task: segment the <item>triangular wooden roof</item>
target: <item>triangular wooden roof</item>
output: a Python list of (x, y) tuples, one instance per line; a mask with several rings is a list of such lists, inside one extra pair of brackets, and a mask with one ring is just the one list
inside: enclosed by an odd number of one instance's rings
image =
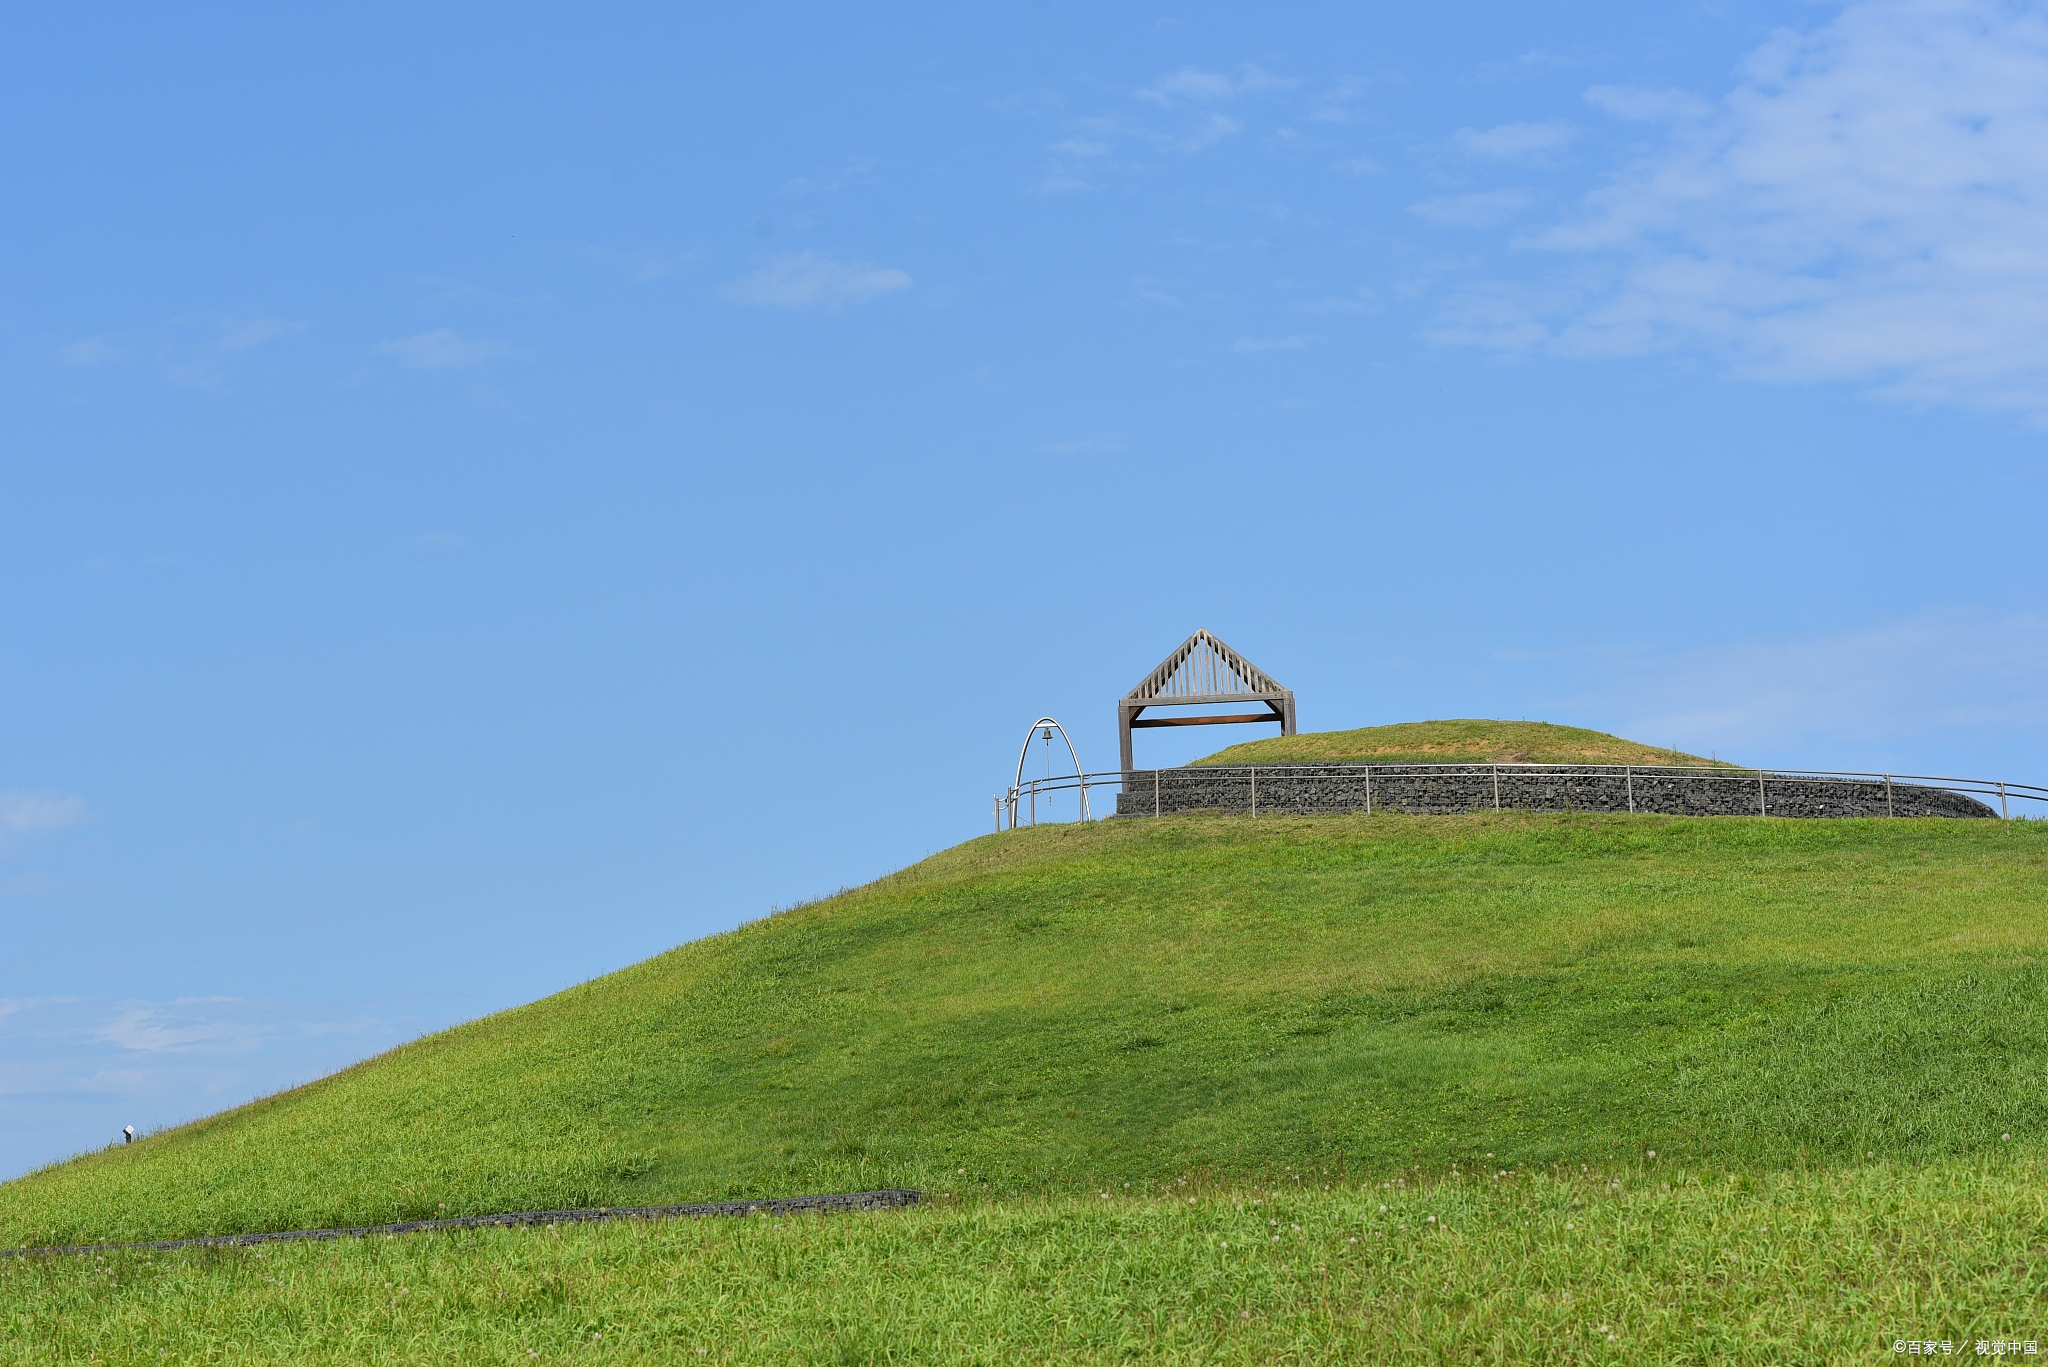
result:
[(1292, 693), (1204, 628), (1193, 634), (1125, 696), (1125, 702), (1155, 706), (1162, 705), (1284, 700)]

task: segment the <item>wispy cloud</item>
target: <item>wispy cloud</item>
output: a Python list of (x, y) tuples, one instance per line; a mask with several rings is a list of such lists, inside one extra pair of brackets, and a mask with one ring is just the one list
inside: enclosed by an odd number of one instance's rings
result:
[(1235, 75), (1187, 67), (1160, 77), (1134, 93), (1135, 97), (1170, 108), (1183, 103), (1219, 101), (1263, 90), (1292, 87), (1294, 80), (1277, 77), (1256, 66), (1245, 66)]
[(1812, 32), (1780, 34), (1749, 57), (1738, 86), (1714, 103), (1672, 92), (1596, 86), (1587, 101), (1615, 117), (1670, 122), (1655, 150), (1589, 197), (1570, 218), (1522, 244), (1574, 256), (1570, 286), (1550, 306), (1492, 333), (1509, 345), (1585, 355), (1623, 355), (1690, 347), (1723, 357), (1734, 374), (1778, 380), (1850, 380), (1896, 400), (2019, 410), (2048, 423), (2048, 98), (2048, 17), (2039, 8), (1988, 0), (1860, 0)]
[(867, 303), (912, 286), (912, 278), (902, 270), (861, 262), (847, 262), (806, 252), (778, 256), (749, 275), (728, 284), (723, 291), (726, 297), (748, 304), (786, 309), (833, 308)]
[(193, 347), (179, 347), (171, 353), (178, 359), (166, 361), (165, 375), (175, 383), (196, 388), (208, 388), (232, 377), (239, 357), (282, 338), (304, 331), (308, 325), (302, 321), (258, 315), (247, 317), (229, 317), (211, 325), (213, 336)]
[(862, 156), (849, 156), (838, 171), (825, 175), (794, 178), (783, 183), (779, 190), (781, 194), (796, 196), (837, 193), (853, 185), (872, 180), (880, 163), (873, 158)]
[(1257, 338), (1246, 336), (1238, 338), (1233, 346), (1233, 350), (1242, 354), (1247, 354), (1286, 350), (1297, 350), (1306, 347), (1315, 339), (1303, 334), (1278, 338)]
[(1385, 168), (1378, 162), (1366, 157), (1357, 157), (1342, 160), (1333, 164), (1332, 168), (1341, 174), (1353, 177), (1382, 174)]
[(0, 1023), (6, 1022), (9, 1018), (21, 1013), (34, 1011), (46, 1007), (68, 1005), (80, 999), (72, 997), (43, 997), (41, 998), (0, 998)]
[(1622, 85), (1605, 85), (1590, 88), (1585, 93), (1586, 102), (1611, 117), (1631, 121), (1649, 121), (1703, 118), (1712, 112), (1709, 103), (1691, 92), (1669, 88), (1656, 90)]
[(1346, 79), (1324, 89), (1315, 96), (1315, 106), (1307, 116), (1312, 122), (1341, 124), (1351, 122), (1359, 116), (1356, 106), (1365, 94), (1363, 83)]
[(1496, 226), (1519, 215), (1530, 203), (1531, 195), (1520, 189), (1497, 189), (1430, 198), (1410, 206), (1410, 211), (1427, 221), (1442, 226), (1477, 228)]
[(1111, 453), (1122, 451), (1124, 443), (1120, 433), (1105, 433), (1044, 444), (1039, 449), (1045, 453), (1065, 455)]
[(0, 792), (0, 831), (23, 835), (38, 835), (57, 831), (83, 820), (87, 814), (86, 802), (78, 796), (22, 791)]
[(254, 317), (242, 319), (230, 319), (224, 324), (217, 343), (220, 350), (229, 352), (244, 351), (304, 330), (306, 326), (305, 322), (268, 317)]
[(487, 338), (464, 337), (452, 329), (444, 327), (407, 337), (382, 341), (374, 348), (376, 352), (394, 357), (411, 369), (430, 372), (473, 367), (508, 354), (510, 349), (502, 342)]
[(63, 365), (88, 367), (106, 364), (118, 358), (121, 353), (113, 341), (104, 335), (81, 339), (55, 348), (51, 355)]
[(1799, 762), (1782, 758), (1788, 751), (1825, 766), (1856, 768), (1882, 754), (1932, 753), (1941, 737), (1965, 733), (2001, 737), (2010, 764), (2012, 744), (2037, 745), (2048, 725), (2048, 618), (1960, 609), (1926, 614), (1853, 631), (1799, 639), (1747, 642), (1661, 654), (1602, 658), (1598, 672), (1609, 681), (1606, 704), (1628, 733), (1652, 742), (1716, 749), (1757, 762)]
[(367, 999), (341, 1002), (269, 1001), (220, 996), (161, 1001), (46, 996), (0, 1000), (0, 1117), (0, 1177), (9, 1177), (51, 1160), (117, 1141), (121, 1124), (132, 1121), (144, 1133), (321, 1076), (453, 1017), (451, 1001), (432, 1002), (433, 1020), (417, 1014), (430, 1003)]
[(213, 1052), (241, 1052), (259, 1047), (276, 1029), (274, 1023), (222, 1018), (221, 1007), (241, 1004), (232, 997), (184, 999), (164, 1004), (128, 1004), (94, 1029), (94, 1038), (123, 1049), (154, 1053), (206, 1051)]
[(1162, 150), (1184, 154), (1193, 154), (1204, 150), (1240, 132), (1243, 126), (1238, 120), (1213, 112), (1194, 127), (1173, 133), (1154, 133), (1147, 135), (1150, 141)]
[(1237, 119), (1212, 111), (1194, 122), (1177, 129), (1159, 129), (1109, 118), (1093, 117), (1074, 121), (1067, 137), (1050, 145), (1047, 150), (1069, 161), (1069, 168), (1048, 178), (1073, 180), (1074, 186), (1061, 185), (1055, 188), (1079, 187), (1081, 168), (1072, 164), (1109, 159), (1123, 143), (1132, 143), (1158, 152), (1193, 155), (1241, 132), (1243, 125)]
[[(1163, 75), (1132, 93), (1132, 99), (1155, 108), (1130, 110), (1116, 116), (1094, 115), (1069, 120), (1061, 137), (1046, 146), (1055, 162), (1033, 187), (1039, 194), (1062, 194), (1084, 189), (1129, 166), (1117, 155), (1126, 149), (1192, 157), (1243, 133), (1244, 121), (1211, 106), (1258, 92), (1294, 87), (1297, 82), (1248, 65), (1232, 73), (1188, 67)], [(1299, 136), (1293, 129), (1281, 128), (1275, 136), (1286, 142)]]
[(1305, 302), (1298, 306), (1303, 313), (1365, 313), (1378, 311), (1381, 306), (1376, 292), (1367, 287), (1362, 287), (1348, 295), (1327, 296), (1321, 299)]
[(1569, 124), (1551, 123), (1510, 123), (1483, 130), (1466, 128), (1454, 135), (1453, 142), (1465, 154), (1482, 160), (1540, 162), (1569, 145), (1577, 132)]

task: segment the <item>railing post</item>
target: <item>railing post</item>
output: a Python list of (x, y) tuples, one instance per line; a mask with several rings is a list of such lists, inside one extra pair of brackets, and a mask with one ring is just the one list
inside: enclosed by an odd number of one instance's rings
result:
[(1256, 765), (1249, 766), (1250, 784), (1250, 805), (1251, 817), (1255, 820), (1257, 813), (1256, 788)]
[(1764, 772), (1759, 768), (1758, 773), (1759, 803), (1759, 816), (1767, 815), (1766, 809), (1764, 779)]
[(1500, 809), (1499, 780), (1497, 764), (1492, 767), (1493, 808), (1497, 813)]
[(1891, 776), (1887, 774), (1885, 779), (1887, 802), (1887, 814), (1888, 818), (1895, 816)]
[(1155, 800), (1155, 819), (1161, 815), (1160, 796), (1160, 771), (1155, 767), (1154, 774)]
[(1635, 809), (1633, 799), (1632, 774), (1632, 766), (1625, 766), (1625, 781), (1629, 814), (1635, 814)]
[(2010, 820), (2009, 806), (2005, 781), (1999, 781), (1998, 785), (2001, 798), (2001, 805), (2002, 819)]
[(1366, 764), (1364, 768), (1366, 795), (1366, 815), (1370, 816), (1372, 812), (1372, 790), (1370, 765)]

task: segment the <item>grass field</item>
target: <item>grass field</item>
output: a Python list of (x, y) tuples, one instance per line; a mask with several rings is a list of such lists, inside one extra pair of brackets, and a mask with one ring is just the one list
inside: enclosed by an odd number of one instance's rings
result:
[(1310, 733), (1267, 738), (1232, 746), (1194, 763), (1206, 765), (1305, 763), (1507, 763), (1629, 765), (1712, 765), (1726, 762), (1653, 747), (1592, 730), (1542, 723), (1463, 719), (1397, 724), (1343, 731)]
[[(964, 1360), (1309, 1360), (1382, 1342), (1465, 1362), (1570, 1353), (1582, 1360), (1690, 1360), (1678, 1348), (1708, 1331), (1758, 1361), (1875, 1354), (1875, 1337), (2048, 1335), (2041, 1311), (2048, 1232), (2036, 1163), (2048, 1113), (2048, 824), (1506, 815), (1460, 817), (1180, 818), (1038, 828), (977, 839), (866, 888), (697, 943), (541, 1002), (420, 1041), (314, 1085), (0, 1186), (0, 1245), (113, 1240), (508, 1210), (916, 1186), (940, 1197), (933, 1210), (813, 1220), (433, 1236), (356, 1245), (18, 1263), (0, 1273), (0, 1299), (22, 1359), (87, 1359), (139, 1334), (172, 1357), (252, 1361), (290, 1341), (337, 1360), (690, 1359)], [(1294, 1223), (1332, 1237), (1383, 1202), (1452, 1227), (1386, 1231), (1278, 1265)], [(1225, 1266), (1209, 1246), (1244, 1228), (1239, 1203), (1291, 1201), (1282, 1243)], [(1585, 1209), (1572, 1231), (1540, 1212)]]
[(1731, 1179), (1643, 1157), (1612, 1168), (1554, 1173), (1488, 1172), (1347, 1187), (1314, 1170), (1267, 1184), (947, 1202), (919, 1212), (423, 1235), (345, 1243), (0, 1264), (0, 1363), (950, 1363), (1317, 1363), (1395, 1360), (1446, 1363), (1815, 1363), (1891, 1359), (1896, 1340), (1948, 1341), (1973, 1357), (1975, 1341), (2042, 1340), (2048, 1305), (2039, 1268), (2048, 1206), (2038, 1165), (2014, 1158), (1899, 1166), (1882, 1163)]

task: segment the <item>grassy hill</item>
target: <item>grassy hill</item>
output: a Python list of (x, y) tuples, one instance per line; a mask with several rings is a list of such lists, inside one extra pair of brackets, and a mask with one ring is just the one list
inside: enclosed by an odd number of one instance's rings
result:
[(1400, 724), (1261, 739), (1232, 746), (1194, 763), (1202, 765), (1305, 763), (1484, 763), (1702, 765), (1721, 763), (1671, 749), (1656, 748), (1596, 731), (1538, 722), (1461, 719)]
[(0, 1361), (86, 1359), (141, 1342), (214, 1360), (502, 1360), (532, 1352), (594, 1360), (1114, 1360), (1136, 1354), (1241, 1361), (1305, 1360), (1420, 1333), (1463, 1360), (1663, 1360), (1712, 1330), (1734, 1360), (1821, 1357), (1927, 1324), (2042, 1325), (2048, 1217), (2037, 1161), (2048, 1105), (2048, 826), (2020, 822), (1798, 821), (1488, 814), (1469, 817), (1186, 818), (1043, 827), (981, 838), (862, 889), (694, 944), (548, 999), (414, 1043), (311, 1086), (0, 1185), (0, 1247), (355, 1223), (483, 1211), (916, 1186), (938, 1199), (931, 1211), (775, 1224), (491, 1232), (357, 1245), (1, 1267)]

